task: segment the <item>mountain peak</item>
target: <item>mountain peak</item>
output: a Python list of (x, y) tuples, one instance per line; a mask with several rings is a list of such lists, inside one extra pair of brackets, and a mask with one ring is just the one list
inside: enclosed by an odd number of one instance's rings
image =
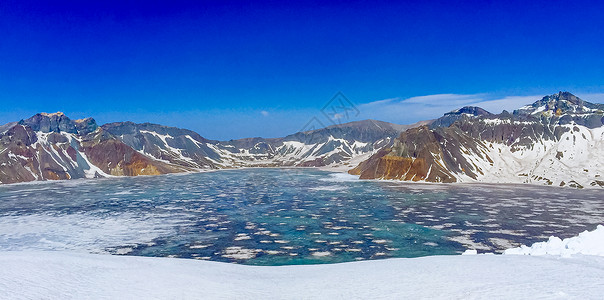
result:
[(514, 115), (542, 115), (542, 114), (550, 116), (556, 115), (558, 116), (566, 114), (581, 114), (592, 113), (595, 111), (602, 109), (603, 105), (590, 103), (583, 100), (571, 93), (566, 91), (561, 91), (555, 94), (546, 96), (530, 105), (522, 107), (514, 111)]
[(46, 117), (61, 117), (66, 115), (63, 112), (49, 113), (48, 113), (43, 112), (39, 114)]
[(489, 116), (493, 115), (493, 114), (479, 107), (473, 106), (466, 106), (459, 109), (446, 113), (441, 117), (436, 120), (430, 124), (430, 128), (443, 127), (448, 127), (458, 120), (464, 118), (473, 118), (478, 117)]
[(474, 116), (488, 116), (493, 114), (479, 107), (473, 106), (466, 106), (459, 109), (450, 112), (445, 114), (446, 115), (455, 115), (466, 114)]
[(572, 105), (577, 106), (583, 106), (585, 102), (583, 100), (571, 93), (566, 91), (561, 91), (556, 94), (550, 95), (544, 97), (540, 100), (535, 102), (542, 106), (545, 103), (550, 104), (550, 106), (558, 104), (558, 106), (563, 106), (562, 104)]
[(86, 118), (75, 121), (70, 119), (63, 112), (57, 112), (55, 113), (39, 113), (25, 120), (19, 121), (20, 124), (29, 126), (33, 130), (47, 133), (50, 132), (64, 132), (76, 134), (86, 134), (96, 130), (98, 126), (93, 118)]
[(564, 92), (561, 91), (557, 94), (555, 94), (548, 97), (555, 99), (556, 99), (560, 101), (568, 101), (576, 105), (582, 105), (584, 101), (579, 98), (571, 93), (566, 91)]

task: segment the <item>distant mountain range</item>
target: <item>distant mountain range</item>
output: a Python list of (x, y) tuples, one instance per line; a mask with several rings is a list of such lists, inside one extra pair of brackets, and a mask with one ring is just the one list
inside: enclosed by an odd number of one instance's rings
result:
[(468, 181), (541, 183), (579, 187), (588, 186), (604, 186), (604, 105), (586, 102), (567, 92), (560, 92), (510, 113), (492, 114), (478, 107), (466, 107), (447, 113), (443, 117), (410, 125), (400, 125), (374, 120), (357, 121), (310, 131), (296, 133), (282, 138), (250, 138), (227, 141), (209, 140), (190, 130), (147, 123), (117, 122), (100, 126), (91, 118), (72, 120), (62, 113), (39, 113), (28, 119), (0, 126), (0, 183), (12, 183), (29, 181), (122, 176), (152, 175), (243, 167), (324, 167), (344, 169), (365, 179), (388, 179), (435, 182), (464, 182)]
[(61, 112), (52, 114), (44, 113), (37, 114), (28, 119), (0, 126), (0, 183), (12, 183), (29, 181), (122, 176), (153, 175), (184, 172), (196, 172), (211, 169), (246, 167), (302, 167), (338, 166), (349, 169), (355, 166), (350, 163), (355, 159), (366, 158), (378, 149), (391, 145), (396, 137), (405, 129), (430, 123), (425, 121), (414, 125), (400, 125), (372, 120), (358, 121), (311, 131), (301, 132), (281, 138), (250, 138), (227, 141), (215, 141), (206, 139), (193, 131), (149, 123), (137, 124), (130, 122), (109, 123), (99, 127), (93, 118), (72, 120)]

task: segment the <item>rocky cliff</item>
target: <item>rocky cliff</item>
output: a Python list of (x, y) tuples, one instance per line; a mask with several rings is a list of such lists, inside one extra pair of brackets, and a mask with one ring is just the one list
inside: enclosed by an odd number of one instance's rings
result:
[(40, 113), (19, 122), (6, 124), (0, 127), (0, 183), (11, 183), (41, 180), (49, 180), (102, 177), (113, 175), (125, 175), (158, 174), (180, 172), (188, 169), (170, 165), (151, 159), (137, 152), (109, 133), (98, 127), (94, 119), (72, 120), (61, 113), (48, 114)]
[(495, 115), (478, 108), (468, 107), (447, 114), (430, 125), (408, 130), (400, 135), (390, 147), (381, 150), (349, 172), (365, 179), (390, 179), (435, 182), (517, 182), (579, 187), (604, 185), (604, 105), (587, 102), (565, 91), (546, 97), (530, 105), (521, 108), (511, 113), (505, 112)]

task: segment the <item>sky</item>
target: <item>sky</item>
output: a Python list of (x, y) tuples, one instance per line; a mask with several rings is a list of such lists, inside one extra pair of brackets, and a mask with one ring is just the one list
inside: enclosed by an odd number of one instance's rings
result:
[(325, 116), (323, 108), (344, 103), (351, 108), (337, 122), (372, 118), (402, 124), (435, 118), (460, 106), (478, 104), (493, 112), (513, 109), (559, 91), (570, 91), (591, 102), (604, 102), (604, 3), (576, 1), (464, 1), (458, 4), (447, 1), (131, 1), (26, 1), (3, 0), (0, 4), (0, 124), (20, 120), (39, 112), (63, 112), (74, 119), (92, 116), (101, 124), (119, 121), (149, 122), (192, 129), (207, 138), (224, 140), (247, 137), (277, 137), (300, 131), (312, 119), (328, 126), (335, 119)]

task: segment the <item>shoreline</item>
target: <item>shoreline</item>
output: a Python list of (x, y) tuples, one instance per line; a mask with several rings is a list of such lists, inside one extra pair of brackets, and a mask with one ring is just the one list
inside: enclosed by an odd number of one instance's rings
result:
[(477, 186), (482, 185), (498, 186), (515, 185), (542, 187), (581, 189), (596, 190), (604, 187), (594, 186), (584, 186), (581, 188), (572, 187), (568, 185), (562, 186), (558, 186), (528, 182), (498, 182), (476, 181), (468, 181), (447, 183), (422, 181), (406, 181), (391, 179), (359, 179), (357, 175), (351, 175), (345, 170), (341, 169), (342, 166), (328, 167), (308, 167), (286, 166), (262, 167), (254, 167), (247, 166), (243, 167), (239, 167), (215, 169), (205, 169), (194, 172), (183, 172), (154, 175), (122, 176), (110, 176), (98, 178), (83, 178), (71, 179), (49, 180), (40, 180), (12, 183), (0, 183), (0, 187), (4, 187), (26, 185), (30, 185), (72, 182), (76, 183), (94, 180), (107, 180), (119, 178), (146, 178), (160, 176), (184, 176), (193, 174), (208, 173), (224, 171), (228, 171), (254, 169), (303, 169), (345, 174), (355, 177), (359, 181), (393, 183), (398, 184), (421, 185), (426, 185), (447, 187), (461, 185), (473, 185)]

